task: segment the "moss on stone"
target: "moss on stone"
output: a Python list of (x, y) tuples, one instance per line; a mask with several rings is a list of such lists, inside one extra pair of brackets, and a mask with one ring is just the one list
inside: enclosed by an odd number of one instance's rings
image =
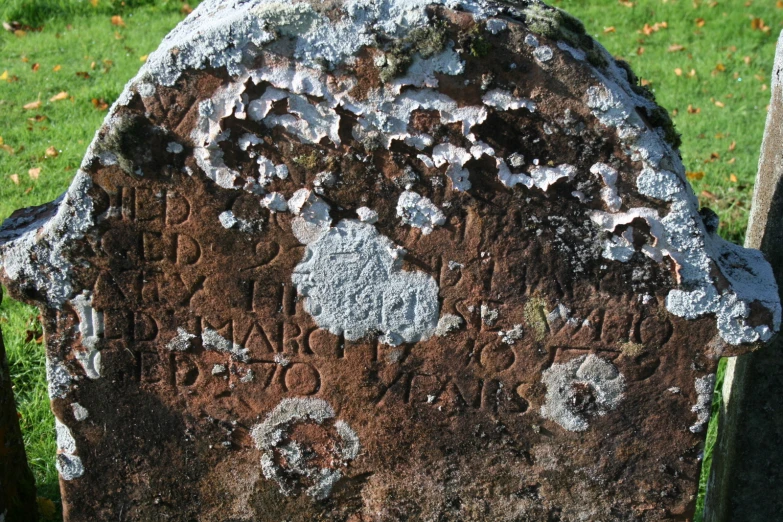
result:
[(641, 355), (646, 351), (646, 347), (642, 344), (631, 342), (626, 342), (619, 345), (623, 355), (630, 358), (635, 358)]
[(446, 47), (447, 39), (445, 26), (441, 24), (413, 29), (407, 36), (394, 42), (384, 56), (379, 72), (380, 79), (385, 83), (405, 73), (412, 63), (414, 57), (417, 53), (423, 58), (429, 58), (442, 51)]
[(478, 58), (488, 55), (492, 48), (492, 46), (483, 35), (482, 26), (477, 24), (468, 31), (469, 44), (468, 48), (471, 56)]
[(582, 22), (563, 10), (540, 3), (534, 3), (523, 10), (528, 27), (532, 32), (553, 40), (562, 41), (585, 52), (588, 62), (597, 67), (602, 67), (607, 65), (606, 59), (601, 49), (587, 33)]
[(524, 317), (527, 324), (533, 333), (536, 341), (543, 341), (546, 335), (548, 329), (547, 320), (546, 302), (542, 298), (534, 297), (527, 302), (524, 307)]
[(313, 170), (317, 169), (318, 165), (318, 157), (316, 153), (312, 152), (313, 153), (298, 156), (293, 159), (294, 163), (307, 170)]

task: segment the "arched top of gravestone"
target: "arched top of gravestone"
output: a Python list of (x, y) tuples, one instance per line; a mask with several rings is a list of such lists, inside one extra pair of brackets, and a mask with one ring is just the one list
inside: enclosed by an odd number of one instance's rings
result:
[[(591, 271), (629, 271), (628, 289), (637, 286), (632, 273), (656, 264), (659, 290), (670, 282), (663, 298), (670, 314), (687, 319), (713, 315), (722, 341), (733, 346), (767, 339), (779, 328), (781, 310), (771, 272), (760, 253), (730, 244), (717, 237), (714, 213), (700, 213), (676, 149), (679, 139), (666, 113), (628, 69), (586, 35), (581, 24), (563, 12), (538, 2), (515, 2), (403, 0), (324, 2), (255, 1), (204, 2), (165, 39), (118, 100), (92, 145), (69, 192), (40, 218), (27, 214), (17, 215), (4, 225), (2, 256), (5, 277), (30, 297), (57, 307), (80, 291), (71, 284), (73, 245), (101, 221), (89, 193), (96, 171), (115, 166), (136, 180), (177, 164), (190, 175), (206, 175), (221, 187), (254, 195), (264, 213), (288, 211), (299, 217), (293, 233), (317, 255), (316, 239), (336, 225), (344, 211), (360, 208), (362, 199), (350, 193), (349, 178), (329, 171), (335, 155), (354, 155), (367, 165), (402, 157), (387, 169), (399, 188), (396, 208), (380, 214), (384, 226), (417, 227), (425, 234), (459, 216), (488, 188), (511, 195), (514, 206), (525, 213), (525, 198), (558, 198), (590, 222), (591, 233), (579, 239), (570, 256), (602, 266)], [(261, 133), (241, 132), (243, 121), (317, 150), (311, 166), (300, 156), (302, 171), (325, 169), (298, 186), (284, 183), (291, 158), (282, 149), (272, 158), (251, 152), (254, 171), (241, 170), (239, 155), (261, 144)], [(434, 183), (446, 184), (449, 207), (438, 208), (426, 195)], [(344, 329), (326, 315), (324, 325), (333, 330)], [(197, 168), (186, 167), (183, 154), (194, 157)], [(408, 340), (413, 340), (432, 325), (432, 319)], [(513, 128), (523, 113), (526, 127)], [(338, 190), (346, 196), (326, 201)], [(234, 226), (239, 220), (222, 215)]]

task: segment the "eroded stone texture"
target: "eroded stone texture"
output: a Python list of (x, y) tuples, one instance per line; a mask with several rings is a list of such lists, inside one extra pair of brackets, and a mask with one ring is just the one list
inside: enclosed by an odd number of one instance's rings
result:
[(14, 214), (0, 234), (3, 276), (16, 295), (43, 306), (48, 342), (50, 395), (58, 422), (59, 460), (67, 519), (216, 520), (498, 520), (687, 520), (693, 512), (707, 398), (718, 357), (754, 350), (780, 327), (780, 304), (771, 270), (761, 254), (720, 240), (713, 213), (699, 208), (684, 175), (671, 122), (629, 70), (586, 35), (578, 21), (541, 3), (434, 0), (279, 1), (206, 1), (164, 41), (114, 105), (69, 191), (55, 204)]
[[(33, 521), (38, 520), (35, 483), (33, 475), (28, 466), (24, 444), (20, 428), (2, 335), (0, 330), (0, 521), (4, 522), (21, 521)], [(2, 301), (2, 291), (0, 287), (0, 301)]]

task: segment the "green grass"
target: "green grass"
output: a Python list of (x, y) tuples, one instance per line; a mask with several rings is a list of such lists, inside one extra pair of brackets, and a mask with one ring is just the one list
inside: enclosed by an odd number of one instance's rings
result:
[[(722, 219), (721, 234), (739, 243), (744, 237), (769, 96), (769, 83), (777, 35), (783, 15), (772, 0), (718, 0), (631, 0), (632, 8), (613, 0), (561, 0), (553, 2), (584, 20), (587, 29), (615, 55), (629, 61), (640, 78), (650, 82), (660, 104), (674, 113), (673, 119), (683, 136), (682, 154), (687, 170), (692, 173), (693, 185), (703, 204), (716, 210)], [(17, 208), (49, 202), (67, 187), (92, 137), (106, 113), (91, 101), (111, 103), (142, 64), (140, 58), (155, 49), (164, 35), (182, 18), (182, 0), (98, 0), (95, 6), (90, 0), (0, 0), (0, 21), (18, 21), (24, 33), (0, 32), (0, 74), (14, 81), (0, 80), (0, 196), (0, 219)], [(0, 306), (0, 324), (3, 328), (30, 460), (43, 497), (58, 499), (53, 420), (48, 407), (44, 373), (44, 348), (33, 340), (25, 342), (26, 330), (35, 330), (35, 310), (6, 298)], [(709, 466), (717, 425), (711, 421), (705, 455), (705, 471)], [(646, 24), (652, 25), (666, 21), (667, 27), (646, 36), (641, 32)], [(762, 18), (769, 31), (753, 30), (751, 19)], [(59, 92), (68, 92), (67, 100), (49, 102)], [(23, 105), (40, 100), (39, 109), (25, 110)], [(124, 26), (111, 24), (113, 15), (121, 15)], [(41, 168), (38, 179), (31, 179), (29, 170)], [(45, 154), (50, 147), (57, 149), (56, 158)], [(669, 51), (675, 43), (685, 49)]]

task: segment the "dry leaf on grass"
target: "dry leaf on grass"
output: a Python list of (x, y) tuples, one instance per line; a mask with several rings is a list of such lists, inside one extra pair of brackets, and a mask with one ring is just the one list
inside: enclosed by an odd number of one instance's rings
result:
[(45, 154), (48, 158), (49, 157), (53, 158), (58, 156), (59, 154), (58, 150), (53, 146), (51, 146), (46, 149)]
[(111, 24), (119, 27), (125, 27), (125, 25), (124, 21), (121, 16), (117, 15), (115, 15), (111, 17)]
[(26, 110), (34, 110), (38, 109), (42, 106), (42, 102), (40, 100), (36, 100), (38, 101), (31, 102), (24, 105), (23, 108)]
[(11, 180), (14, 184), (18, 186), (20, 183), (19, 177), (18, 174), (13, 174), (9, 176)]
[(35, 180), (39, 179), (40, 175), (42, 169), (39, 167), (35, 168), (32, 168), (28, 170), (28, 174), (31, 179)]
[(68, 98), (68, 93), (64, 91), (62, 91), (52, 97), (49, 101), (52, 102), (60, 101), (64, 100)]

